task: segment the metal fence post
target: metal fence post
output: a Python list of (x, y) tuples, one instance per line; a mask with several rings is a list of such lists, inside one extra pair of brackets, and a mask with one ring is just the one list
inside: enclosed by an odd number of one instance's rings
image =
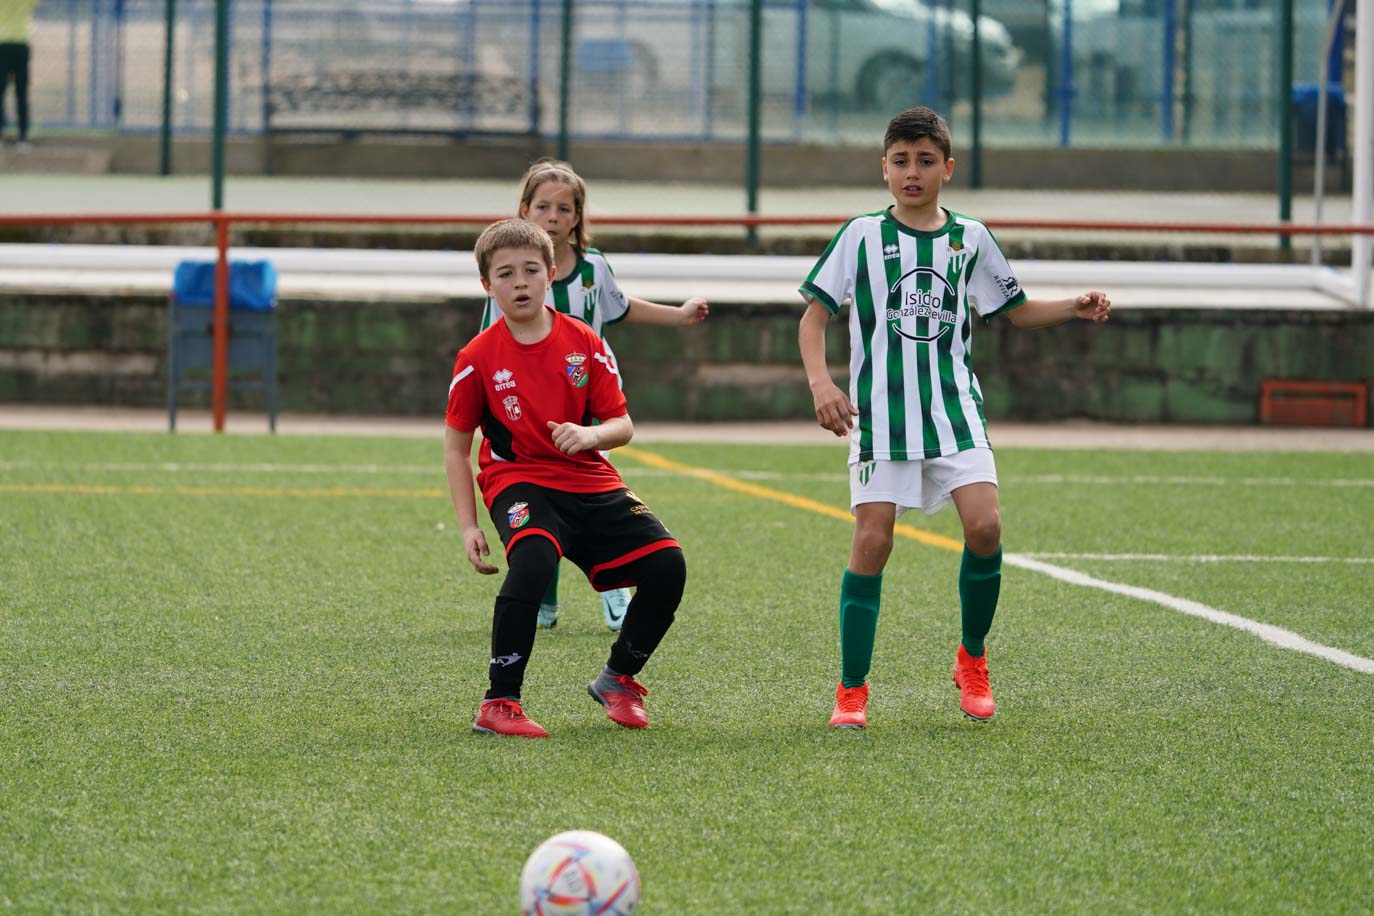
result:
[(972, 0), (972, 14), (973, 24), (971, 52), (972, 59), (971, 104), (972, 135), (971, 142), (971, 188), (976, 190), (982, 188), (982, 109), (981, 105), (982, 87), (982, 64), (979, 20), (981, 15), (981, 0)]
[(1072, 0), (1064, 0), (1060, 77), (1060, 147), (1068, 147), (1070, 139), (1072, 98), (1074, 94), (1072, 40)]
[(171, 154), (172, 108), (174, 89), (174, 52), (175, 40), (176, 0), (165, 0), (165, 33), (163, 71), (162, 118), (160, 137), (160, 175), (165, 176), (171, 175)]
[(569, 132), (571, 65), (571, 55), (574, 13), (572, 0), (562, 0), (562, 11), (560, 53), (559, 122), (557, 148), (557, 159), (565, 161), (569, 158)]
[[(748, 90), (748, 130), (746, 164), (746, 188), (747, 210), (750, 216), (757, 215), (760, 160), (761, 106), (761, 41), (763, 0), (751, 0), (749, 40), (750, 44)], [(755, 245), (758, 239), (757, 227), (751, 224), (746, 232), (750, 246)]]
[(1163, 48), (1161, 98), (1161, 127), (1162, 139), (1170, 143), (1174, 138), (1174, 104), (1177, 30), (1175, 0), (1162, 0), (1162, 42)]
[[(1292, 217), (1293, 141), (1293, 37), (1292, 33), (1293, 15), (1293, 0), (1281, 0), (1280, 9), (1279, 38), (1280, 47), (1279, 88), (1280, 94), (1279, 103), (1279, 185), (1280, 207), (1279, 218), (1281, 222), (1290, 222)], [(1292, 244), (1291, 237), (1285, 234), (1279, 237), (1280, 250), (1287, 252), (1291, 250)]]

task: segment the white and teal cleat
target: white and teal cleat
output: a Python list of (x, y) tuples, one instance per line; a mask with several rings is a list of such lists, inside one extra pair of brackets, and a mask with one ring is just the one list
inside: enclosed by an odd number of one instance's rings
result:
[(551, 629), (556, 626), (558, 618), (558, 604), (551, 605), (541, 603), (538, 610), (537, 619), (538, 628)]
[(621, 630), (624, 620), (631, 598), (631, 590), (624, 588), (618, 588), (601, 593), (604, 621), (610, 630)]

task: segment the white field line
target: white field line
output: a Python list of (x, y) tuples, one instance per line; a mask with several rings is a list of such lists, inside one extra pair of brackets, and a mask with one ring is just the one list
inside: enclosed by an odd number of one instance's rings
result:
[(1111, 582), (1036, 560), (1022, 554), (1011, 554), (1004, 557), (1005, 564), (1038, 572), (1067, 583), (1098, 589), (1157, 604), (1185, 614), (1248, 632), (1267, 642), (1282, 648), (1311, 655), (1360, 672), (1374, 674), (1374, 660), (1311, 641), (1291, 631), (1272, 625), (1261, 623), (1196, 602), (1150, 589)]
[[(1008, 565), (1035, 571), (1068, 583), (1102, 590), (1160, 605), (1173, 610), (1250, 633), (1279, 647), (1308, 654), (1360, 672), (1374, 674), (1374, 660), (1316, 643), (1283, 628), (1258, 622), (1192, 601), (1149, 589), (1110, 582), (1022, 555), (1010, 554), (1003, 558)], [(827, 504), (757, 484), (734, 480), (717, 472), (672, 461), (650, 453), (637, 450), (631, 453), (644, 463), (685, 476), (695, 477), (723, 488), (742, 491), (756, 498), (779, 502), (819, 515), (853, 521), (849, 515)], [(895, 533), (943, 549), (959, 552), (964, 546), (954, 539), (898, 524)]]
[[(1160, 605), (1196, 617), (1249, 632), (1270, 643), (1294, 651), (1303, 652), (1364, 673), (1374, 673), (1374, 661), (1313, 642), (1293, 632), (1150, 589), (1106, 581), (1037, 560), (1035, 556), (1076, 557), (1088, 559), (1179, 559), (1162, 555), (1126, 555), (1009, 554), (1004, 557), (1008, 565), (1036, 571), (1065, 582), (1115, 593)], [(88, 470), (255, 473), (414, 473), (433, 474), (438, 468), (429, 465), (256, 464), (174, 463), (83, 463), (64, 466)], [(1300, 483), (1307, 485), (1372, 486), (1373, 480), (1320, 481), (1279, 478), (1249, 478), (1238, 481), (1220, 478), (1164, 478), (1121, 477), (1083, 478), (1054, 475), (1019, 479), (1055, 483), (1136, 481), (1143, 482), (1230, 483), (1269, 484), (1283, 481), (1285, 486)], [(843, 479), (841, 475), (737, 471), (727, 475), (743, 479), (814, 479), (830, 481)], [(1256, 561), (1321, 562), (1369, 562), (1358, 558), (1252, 558)], [(637, 467), (634, 475), (682, 476), (682, 472), (668, 469)], [(0, 463), (0, 470), (53, 465), (39, 462), (13, 461)], [(1218, 562), (1235, 558), (1216, 557), (1205, 561)]]
[(1358, 565), (1374, 564), (1374, 558), (1366, 557), (1219, 555), (1174, 555), (1164, 554), (1040, 552), (1028, 552), (1020, 555), (1032, 559), (1078, 559), (1104, 561), (1138, 561), (1216, 563), (1240, 562), (1245, 563), (1353, 564)]
[[(232, 463), (158, 462), (61, 463), (26, 461), (0, 461), (0, 470), (61, 467), (90, 471), (150, 471), (200, 473), (326, 474), (332, 473), (379, 474), (442, 474), (442, 463), (419, 465), (357, 464)], [(1011, 484), (1087, 485), (1154, 484), (1188, 486), (1248, 486), (1362, 488), (1374, 488), (1374, 478), (1365, 479), (1270, 477), (1230, 478), (1220, 477), (1130, 475), (1026, 475), (1010, 477)], [(837, 472), (784, 472), (760, 470), (736, 469), (716, 472), (740, 480), (768, 480), (836, 483), (848, 481), (848, 474)], [(635, 476), (652, 477), (680, 476), (678, 472), (666, 469), (640, 467), (633, 470)]]

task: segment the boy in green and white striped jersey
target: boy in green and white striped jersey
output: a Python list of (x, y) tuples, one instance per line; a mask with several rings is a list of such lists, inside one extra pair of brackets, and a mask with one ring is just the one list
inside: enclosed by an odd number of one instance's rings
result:
[[(982, 397), (971, 363), (972, 318), (1005, 314), (1018, 328), (1048, 327), (1075, 318), (1104, 323), (1110, 315), (1110, 300), (1097, 290), (1066, 300), (1027, 299), (991, 232), (979, 221), (941, 208), (938, 194), (954, 172), (949, 131), (942, 117), (927, 108), (913, 108), (892, 118), (884, 139), (883, 174), (895, 203), (885, 210), (852, 218), (836, 235), (799, 289), (809, 303), (800, 325), (799, 342), (819, 424), (837, 435), (850, 435), (851, 508), (857, 524), (840, 594), (842, 674), (830, 723), (833, 728), (865, 727), (869, 673), (879, 611), (882, 573), (891, 551), (896, 517), (912, 507), (931, 515), (952, 501), (962, 521), (965, 544), (959, 578), (962, 630), (953, 670), (963, 713), (984, 722), (996, 709), (988, 680), (984, 641), (998, 603), (1002, 554), (996, 471), (982, 409)], [(836, 387), (824, 361), (827, 319), (850, 299), (850, 393)]]
[[(684, 327), (705, 321), (710, 310), (705, 299), (694, 297), (677, 306), (668, 306), (625, 295), (619, 286), (603, 254), (589, 245), (590, 236), (586, 211), (587, 188), (584, 181), (567, 162), (543, 158), (532, 164), (523, 177), (518, 216), (543, 228), (553, 241), (555, 253), (554, 280), (549, 285), (544, 305), (585, 322), (599, 336), (604, 337), (604, 328), (623, 320), (634, 323)], [(630, 598), (628, 589), (615, 589), (601, 593), (603, 620), (612, 631), (621, 629)], [(538, 610), (538, 626), (553, 629), (558, 619), (558, 574), (556, 570)], [(481, 320), (480, 331), (501, 318), (501, 312), (488, 297)]]

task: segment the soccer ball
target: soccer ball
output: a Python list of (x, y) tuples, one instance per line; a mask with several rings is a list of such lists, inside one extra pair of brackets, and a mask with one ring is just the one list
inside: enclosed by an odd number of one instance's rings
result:
[(564, 914), (607, 914), (611, 916), (628, 916), (634, 912), (639, 901), (640, 881), (636, 867), (625, 849), (609, 837), (593, 831), (575, 830), (556, 834), (536, 848), (522, 869), (520, 890), (521, 912), (527, 916), (560, 916)]

